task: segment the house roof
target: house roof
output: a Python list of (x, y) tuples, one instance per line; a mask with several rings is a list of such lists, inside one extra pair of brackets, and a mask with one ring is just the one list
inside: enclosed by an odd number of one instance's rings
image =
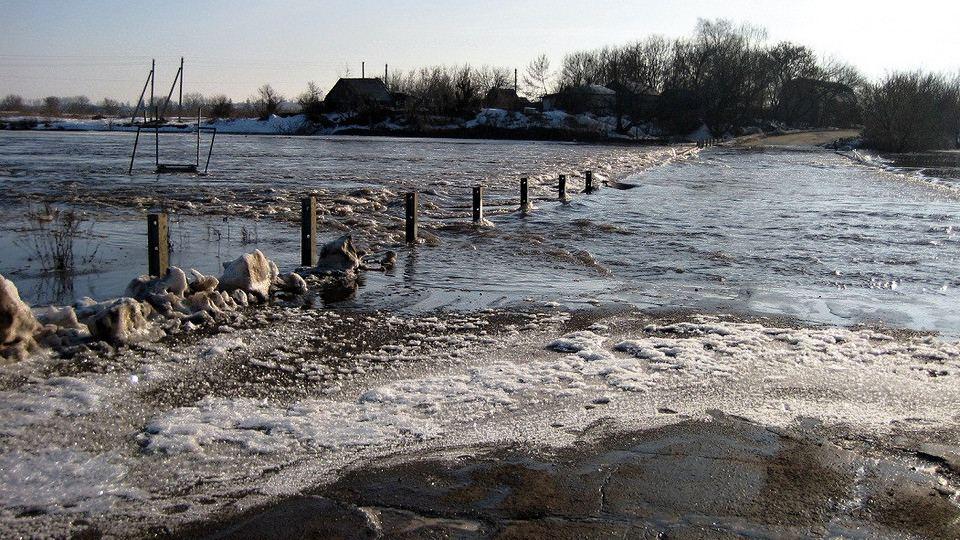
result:
[(591, 84), (587, 85), (583, 85), (570, 88), (565, 91), (565, 93), (591, 95), (615, 95), (616, 92), (604, 86), (595, 84)]
[(627, 92), (636, 95), (644, 95), (655, 96), (659, 94), (657, 91), (645, 85), (639, 83), (627, 81), (625, 82), (614, 80), (607, 83), (606, 87), (620, 93)]
[(345, 91), (369, 100), (386, 103), (392, 100), (391, 94), (380, 78), (340, 78), (334, 86), (334, 88), (340, 87)]
[(487, 94), (488, 98), (496, 96), (508, 97), (515, 99), (519, 97), (515, 89), (511, 88), (494, 87), (489, 90)]

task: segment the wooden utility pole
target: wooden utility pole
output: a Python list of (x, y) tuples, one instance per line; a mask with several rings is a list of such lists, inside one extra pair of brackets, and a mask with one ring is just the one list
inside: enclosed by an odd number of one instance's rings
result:
[(184, 61), (184, 57), (181, 57), (180, 67), (179, 74), (180, 82), (179, 93), (178, 116), (178, 122), (182, 122), (183, 90)]
[[(151, 78), (150, 89), (151, 92), (150, 97), (150, 108), (152, 112), (154, 108), (155, 94), (155, 88), (154, 90), (155, 82), (155, 59), (153, 59), (151, 66), (151, 73), (150, 80)], [(156, 118), (153, 119), (156, 120)]]

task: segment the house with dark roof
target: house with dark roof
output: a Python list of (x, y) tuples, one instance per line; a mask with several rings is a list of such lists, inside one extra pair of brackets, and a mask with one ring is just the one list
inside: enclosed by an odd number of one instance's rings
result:
[(558, 93), (543, 95), (542, 100), (543, 111), (561, 110), (571, 114), (591, 113), (598, 116), (606, 116), (614, 113), (616, 106), (616, 92), (601, 85), (584, 85), (565, 89)]
[(616, 92), (615, 111), (616, 116), (628, 116), (634, 121), (648, 120), (654, 116), (656, 111), (659, 93), (652, 89), (642, 84), (614, 80), (609, 82), (606, 87)]
[(514, 88), (496, 88), (491, 88), (486, 95), (483, 101), (483, 106), (486, 108), (502, 109), (512, 111), (518, 111), (530, 105), (529, 100), (519, 96)]
[(340, 78), (334, 86), (327, 94), (325, 100), (325, 107), (327, 111), (336, 112), (355, 112), (376, 109), (388, 109), (394, 106), (394, 98), (380, 78)]

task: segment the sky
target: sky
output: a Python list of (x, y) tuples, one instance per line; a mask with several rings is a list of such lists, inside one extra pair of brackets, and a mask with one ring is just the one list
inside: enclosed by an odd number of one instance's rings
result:
[(399, 1), (343, 0), (167, 0), (159, 2), (120, 0), (0, 0), (3, 28), (0, 32), (0, 95), (15, 93), (29, 99), (49, 95), (87, 95), (96, 101), (106, 97), (136, 102), (152, 57), (157, 60), (157, 94), (168, 92), (182, 55), (186, 61), (184, 92), (222, 93), (239, 100), (252, 96), (260, 85), (268, 82), (286, 96), (297, 96), (311, 80), (327, 91), (341, 75), (359, 76), (364, 60), (368, 76), (382, 75), (386, 63), (392, 70), (439, 64), (483, 64), (521, 69), (541, 52), (547, 54), (556, 68), (565, 52), (625, 43), (654, 34), (677, 37), (691, 34), (698, 18), (724, 18), (766, 27), (770, 41), (790, 40), (808, 45), (823, 56), (850, 62), (875, 79), (893, 70), (920, 69), (960, 73), (960, 1), (757, 0), (591, 1), (553, 0), (405, 0)]

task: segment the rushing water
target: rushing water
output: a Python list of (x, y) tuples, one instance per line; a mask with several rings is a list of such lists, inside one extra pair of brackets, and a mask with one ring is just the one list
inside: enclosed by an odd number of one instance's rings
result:
[[(910, 171), (892, 172), (826, 151), (712, 149), (677, 157), (691, 149), (489, 141), (229, 136), (218, 138), (210, 177), (145, 175), (153, 156), (143, 156), (133, 177), (124, 174), (129, 158), (130, 134), (0, 133), (0, 182), (4, 190), (0, 272), (13, 277), (33, 303), (52, 300), (15, 229), (26, 205), (42, 200), (67, 201), (95, 216), (99, 259), (67, 296), (120, 294), (125, 282), (144, 267), (143, 210), (163, 201), (176, 215), (171, 234), (177, 263), (214, 273), (221, 263), (257, 246), (288, 269), (295, 265), (299, 248), (295, 224), (300, 196), (311, 190), (320, 196), (323, 238), (329, 239), (348, 230), (375, 249), (397, 248), (400, 262), (392, 275), (368, 274), (359, 295), (344, 305), (401, 309), (464, 309), (536, 300), (581, 305), (627, 303), (643, 307), (749, 311), (782, 314), (834, 324), (873, 322), (960, 334), (958, 250), (960, 243), (957, 193)], [(402, 190), (420, 189), (425, 233), (432, 241), (411, 250), (401, 246)], [(469, 225), (470, 187), (478, 182), (487, 186), (489, 227)], [(529, 175), (536, 209), (527, 215), (515, 211), (519, 176)], [(605, 188), (583, 195), (580, 171), (588, 170), (627, 189)], [(190, 141), (162, 140), (164, 155), (191, 155)], [(569, 175), (570, 203), (558, 203), (554, 178), (561, 172)]]

